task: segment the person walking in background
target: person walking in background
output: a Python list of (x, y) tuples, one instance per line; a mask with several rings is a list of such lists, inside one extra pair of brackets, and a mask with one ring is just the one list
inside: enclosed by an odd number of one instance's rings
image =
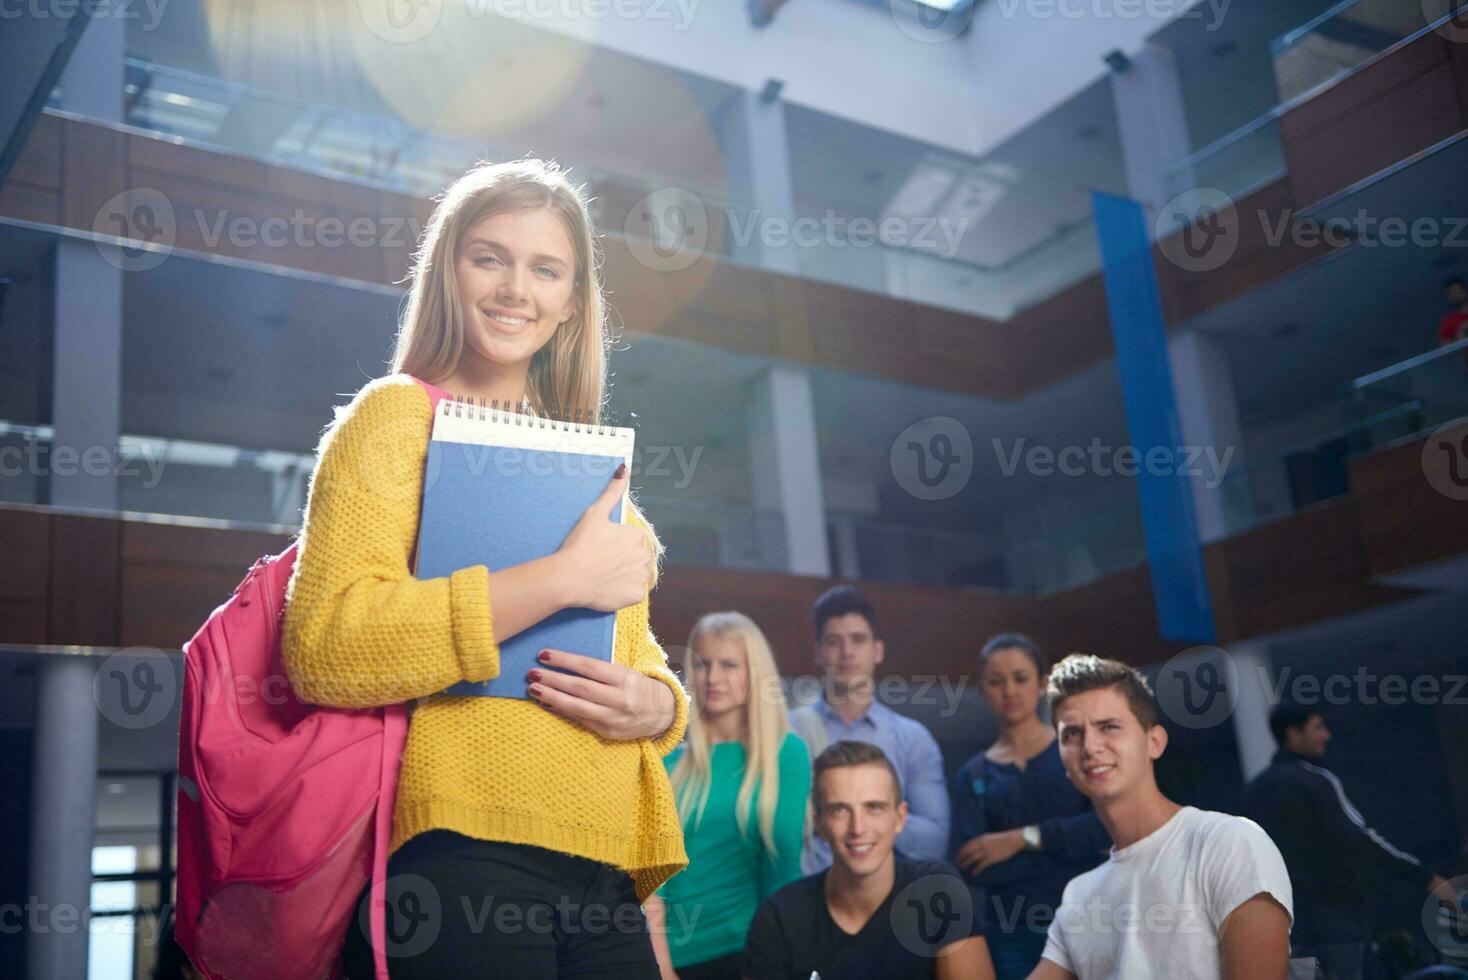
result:
[[(881, 748), (898, 775), (900, 793), (910, 809), (896, 847), (905, 857), (944, 860), (949, 840), (949, 804), (941, 750), (924, 724), (897, 713), (875, 699), (875, 670), (885, 659), (886, 652), (872, 604), (852, 586), (836, 586), (819, 597), (814, 605), (814, 658), (824, 677), (823, 699), (793, 712), (790, 720), (814, 759), (832, 742), (843, 740), (865, 741)], [(807, 843), (802, 866), (807, 875), (831, 865), (830, 846), (814, 834)]]
[(1346, 796), (1339, 778), (1320, 764), (1332, 735), (1319, 710), (1285, 701), (1272, 710), (1269, 723), (1279, 748), (1270, 766), (1253, 779), (1245, 789), (1244, 813), (1267, 831), (1284, 856), (1296, 898), (1297, 916), (1291, 940), (1296, 957), (1315, 956), (1326, 980), (1354, 980), (1363, 976), (1365, 952), (1373, 934), (1369, 911), (1376, 879), (1382, 876), (1404, 880), (1451, 904), (1459, 898), (1449, 882), (1423, 865), (1419, 859), (1391, 844), (1365, 823), (1363, 817)]
[(986, 922), (986, 937), (998, 980), (1027, 977), (1041, 959), (1049, 927), (1067, 881), (1103, 861), (1111, 841), (1089, 801), (1068, 780), (1054, 728), (1041, 718), (1038, 710), (1045, 689), (1047, 664), (1034, 642), (1019, 634), (1002, 634), (989, 639), (979, 654), (979, 688), (1000, 726), (999, 736), (989, 748), (971, 758), (956, 772), (951, 786), (953, 863), (963, 872)]
[(803, 742), (788, 729), (787, 706), (772, 652), (764, 634), (752, 620), (737, 611), (703, 615), (691, 631), (683, 672), (691, 687), (692, 705), (685, 743), (665, 758), (678, 806), (690, 865), (648, 900), (647, 911), (663, 977), (685, 980), (738, 980), (746, 933), (758, 904), (777, 889), (799, 878), (812, 767)]

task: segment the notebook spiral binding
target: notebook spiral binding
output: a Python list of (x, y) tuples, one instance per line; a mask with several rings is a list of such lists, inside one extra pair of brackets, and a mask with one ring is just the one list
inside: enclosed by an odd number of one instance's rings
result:
[(524, 426), (560, 432), (589, 433), (599, 435), (611, 435), (616, 428), (640, 429), (640, 418), (634, 413), (621, 414), (604, 412), (599, 420), (583, 409), (575, 409), (568, 413), (553, 412), (537, 414), (526, 401), (515, 404), (505, 401), (454, 395), (441, 401), (438, 412), (445, 417), (465, 418), (507, 425)]

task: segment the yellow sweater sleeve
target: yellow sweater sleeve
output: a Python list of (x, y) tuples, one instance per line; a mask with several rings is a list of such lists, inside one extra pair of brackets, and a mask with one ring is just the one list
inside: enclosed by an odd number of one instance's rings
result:
[[(676, 674), (669, 668), (667, 656), (647, 624), (648, 599), (635, 609), (640, 614), (633, 627), (638, 630), (635, 641), (637, 645), (632, 664), (634, 669), (669, 686), (675, 698), (675, 719), (664, 732), (651, 740), (652, 747), (662, 756), (666, 756), (682, 742), (687, 726), (689, 705), (687, 692)], [(645, 534), (652, 535), (652, 530), (640, 513), (633, 511), (631, 522), (642, 529)]]
[(688, 722), (688, 696), (677, 675), (669, 668), (666, 655), (649, 628), (634, 660), (635, 669), (668, 685), (673, 691), (675, 702), (675, 718), (665, 731), (651, 740), (652, 747), (662, 756), (667, 756), (682, 742)]
[(416, 580), (408, 564), (415, 543), (432, 413), (427, 393), (412, 379), (398, 374), (369, 383), (339, 415), (322, 439), (312, 480), (283, 625), (283, 660), (292, 686), (305, 700), (329, 706), (364, 707), (396, 703), (438, 692), (461, 680), (484, 681), (499, 674), (499, 652), (493, 636), (486, 566), (471, 566), (444, 578)]

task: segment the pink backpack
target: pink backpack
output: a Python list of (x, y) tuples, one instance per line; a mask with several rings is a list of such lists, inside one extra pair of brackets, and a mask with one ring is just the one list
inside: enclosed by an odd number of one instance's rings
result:
[[(387, 853), (400, 762), (407, 731), (407, 706), (349, 710), (304, 703), (291, 690), (280, 652), (286, 591), (298, 550), (294, 542), (283, 553), (258, 559), (229, 599), (215, 610), (185, 647), (185, 674), (179, 732), (178, 859), (175, 937), (197, 968), (214, 980), (267, 980), (339, 977), (346, 929), (355, 927), (357, 896), (371, 879), (370, 924), (377, 980), (386, 980), (385, 899)], [(435, 407), (444, 392), (424, 383)]]

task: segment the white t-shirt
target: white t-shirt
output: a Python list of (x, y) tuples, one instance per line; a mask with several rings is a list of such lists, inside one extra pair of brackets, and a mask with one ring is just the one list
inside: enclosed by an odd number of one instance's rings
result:
[(1220, 927), (1237, 907), (1261, 892), (1269, 893), (1293, 917), (1291, 884), (1280, 851), (1259, 825), (1242, 817), (1185, 806), (1161, 827), (1130, 846), (1113, 850), (1107, 862), (1069, 881), (1050, 930), (1043, 956), (1084, 980), (1107, 978), (1167, 978), (1171, 980), (1215, 980), (1221, 978)]

